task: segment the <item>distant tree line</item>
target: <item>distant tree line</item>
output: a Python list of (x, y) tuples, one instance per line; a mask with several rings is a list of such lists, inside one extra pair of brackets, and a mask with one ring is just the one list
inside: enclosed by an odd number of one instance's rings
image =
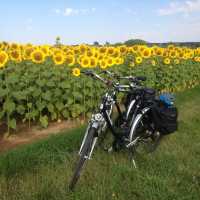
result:
[[(145, 45), (152, 46), (156, 45), (161, 47), (165, 47), (169, 45), (173, 45), (182, 47), (186, 47), (195, 48), (200, 47), (200, 42), (172, 42), (156, 43), (148, 42), (144, 40), (138, 39), (132, 39), (128, 40), (124, 42), (119, 42), (112, 44), (107, 41), (106, 43), (105, 41), (105, 45), (107, 46), (112, 45), (116, 46), (121, 45), (133, 46), (134, 45)], [(96, 46), (101, 46), (98, 41), (96, 41), (92, 44)]]

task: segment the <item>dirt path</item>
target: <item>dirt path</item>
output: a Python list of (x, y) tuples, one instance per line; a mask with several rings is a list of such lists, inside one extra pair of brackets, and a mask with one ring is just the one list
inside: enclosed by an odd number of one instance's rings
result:
[(6, 138), (7, 137), (2, 137), (2, 135), (1, 133), (0, 142), (0, 152), (3, 152), (21, 145), (28, 144), (40, 139), (48, 137), (50, 135), (54, 135), (59, 133), (67, 129), (68, 130), (76, 127), (83, 123), (83, 121), (79, 122), (71, 121), (63, 121), (61, 122), (54, 122), (50, 124), (48, 128), (44, 129), (42, 129), (38, 126), (34, 126), (30, 128), (27, 128), (29, 127), (23, 125), (18, 129), (17, 133), (10, 136)]

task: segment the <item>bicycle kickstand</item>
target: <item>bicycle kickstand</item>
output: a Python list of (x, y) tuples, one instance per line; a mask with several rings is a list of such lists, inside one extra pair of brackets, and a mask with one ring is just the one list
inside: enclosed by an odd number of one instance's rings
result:
[(135, 153), (135, 147), (133, 151), (133, 149), (130, 149), (130, 158), (134, 167), (137, 168), (137, 166), (134, 158), (135, 156), (134, 157)]

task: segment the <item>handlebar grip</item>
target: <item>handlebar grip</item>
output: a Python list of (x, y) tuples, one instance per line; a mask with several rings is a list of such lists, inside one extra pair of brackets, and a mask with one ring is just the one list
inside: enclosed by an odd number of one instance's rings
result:
[(139, 81), (146, 81), (148, 79), (144, 76), (139, 76), (135, 78)]
[(89, 70), (86, 70), (82, 72), (84, 74), (88, 76), (94, 76), (94, 75), (93, 71)]

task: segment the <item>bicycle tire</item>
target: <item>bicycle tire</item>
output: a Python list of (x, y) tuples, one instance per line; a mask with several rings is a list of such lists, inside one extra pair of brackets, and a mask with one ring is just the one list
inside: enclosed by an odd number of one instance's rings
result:
[(85, 162), (87, 159), (88, 153), (90, 152), (92, 145), (94, 137), (96, 130), (95, 128), (90, 128), (88, 132), (87, 139), (86, 137), (85, 143), (82, 149), (82, 154), (81, 152), (80, 158), (79, 158), (74, 171), (73, 175), (69, 184), (69, 189), (72, 190), (75, 188), (76, 183), (77, 183), (80, 176), (82, 170), (84, 166)]
[[(150, 140), (148, 144), (146, 143), (147, 146), (146, 151), (148, 153), (152, 153), (157, 149), (160, 144), (160, 143), (164, 136), (161, 134), (160, 134), (158, 138), (155, 140), (153, 138), (149, 138)], [(143, 116), (138, 122), (136, 126), (135, 130), (133, 134), (133, 138), (136, 138), (139, 132), (140, 135), (142, 131), (141, 129), (140, 131), (140, 124), (142, 121)]]

